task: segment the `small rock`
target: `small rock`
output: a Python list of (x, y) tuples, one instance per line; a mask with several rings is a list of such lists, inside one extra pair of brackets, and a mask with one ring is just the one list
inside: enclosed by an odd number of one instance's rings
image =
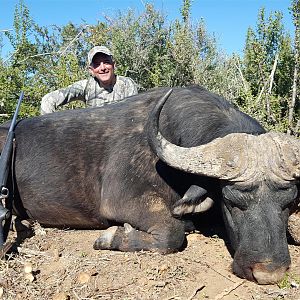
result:
[(70, 298), (70, 296), (64, 292), (59, 292), (57, 295), (56, 293), (52, 299), (53, 300), (69, 300)]
[(60, 254), (58, 249), (54, 249), (53, 252), (53, 257), (54, 261), (58, 261), (60, 257)]
[(164, 265), (160, 266), (159, 269), (159, 273), (161, 274), (166, 272), (169, 268), (165, 263)]
[(288, 230), (290, 234), (290, 235), (294, 241), (296, 245), (300, 245), (300, 229), (299, 231), (300, 225), (300, 216), (299, 212), (291, 215), (288, 220)]
[(78, 274), (77, 281), (78, 283), (83, 284), (88, 283), (90, 281), (91, 275), (85, 272), (82, 272)]
[(191, 233), (193, 234), (188, 234), (187, 237), (186, 236), (188, 242), (198, 241), (201, 240), (201, 235), (197, 233)]
[(3, 287), (0, 287), (0, 297), (1, 299), (4, 293), (4, 291)]
[(165, 287), (166, 286), (166, 282), (164, 281), (157, 281), (153, 284), (157, 287)]
[(32, 264), (28, 262), (25, 262), (24, 267), (24, 273), (28, 274), (32, 273), (33, 267), (32, 269)]

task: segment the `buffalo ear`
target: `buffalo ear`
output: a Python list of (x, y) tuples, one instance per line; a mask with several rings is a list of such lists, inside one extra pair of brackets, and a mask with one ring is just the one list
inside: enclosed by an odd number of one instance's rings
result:
[(196, 185), (191, 185), (184, 195), (181, 199), (174, 203), (173, 207), (172, 212), (173, 215), (179, 217), (186, 214), (203, 212), (211, 208), (213, 204), (213, 200), (211, 198), (207, 197), (207, 190), (203, 188)]

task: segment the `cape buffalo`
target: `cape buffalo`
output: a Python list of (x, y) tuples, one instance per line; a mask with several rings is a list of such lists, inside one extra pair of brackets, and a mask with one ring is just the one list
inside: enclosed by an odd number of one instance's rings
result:
[[(123, 102), (99, 108), (71, 110), (21, 120), (15, 128), (16, 143), (13, 168), (14, 204), (16, 213), (19, 217), (33, 219), (45, 226), (104, 229), (94, 244), (94, 249), (112, 249), (124, 251), (155, 250), (164, 253), (174, 252), (182, 247), (185, 239), (185, 222), (181, 216), (208, 210), (214, 202), (220, 203), (231, 245), (234, 250), (233, 270), (238, 276), (264, 284), (280, 281), (290, 264), (286, 232), (290, 208), (297, 200), (299, 173), (299, 141), (287, 135), (266, 132), (258, 122), (240, 111), (224, 99), (200, 87), (193, 86), (186, 88), (175, 88), (171, 94), (167, 88), (156, 89), (128, 98)], [(7, 126), (1, 126), (0, 133), (2, 148), (7, 132)]]

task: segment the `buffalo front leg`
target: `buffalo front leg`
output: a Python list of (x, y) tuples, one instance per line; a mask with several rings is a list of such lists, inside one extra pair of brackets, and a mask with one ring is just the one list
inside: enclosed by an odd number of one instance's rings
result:
[(130, 252), (135, 251), (146, 250), (157, 251), (163, 253), (169, 253), (174, 252), (181, 248), (185, 239), (184, 224), (182, 221), (173, 219), (170, 224), (162, 226), (156, 225), (149, 228), (147, 232), (143, 231), (137, 230), (127, 223), (122, 226), (114, 226), (104, 230), (94, 244), (94, 249), (99, 250), (101, 249), (126, 251)]

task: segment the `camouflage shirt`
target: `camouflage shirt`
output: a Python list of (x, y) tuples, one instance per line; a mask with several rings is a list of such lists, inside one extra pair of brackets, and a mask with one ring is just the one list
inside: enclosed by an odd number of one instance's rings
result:
[(68, 86), (68, 87), (56, 90), (47, 94), (42, 98), (40, 111), (42, 115), (48, 113), (54, 112), (57, 107), (68, 103), (75, 100), (80, 100), (85, 102), (87, 107), (97, 107), (105, 105), (110, 103), (117, 102), (129, 96), (136, 95), (137, 93), (137, 87), (134, 81), (130, 78), (116, 75), (116, 83), (110, 88), (106, 89), (100, 86), (97, 80), (93, 77), (84, 80), (78, 81)]

